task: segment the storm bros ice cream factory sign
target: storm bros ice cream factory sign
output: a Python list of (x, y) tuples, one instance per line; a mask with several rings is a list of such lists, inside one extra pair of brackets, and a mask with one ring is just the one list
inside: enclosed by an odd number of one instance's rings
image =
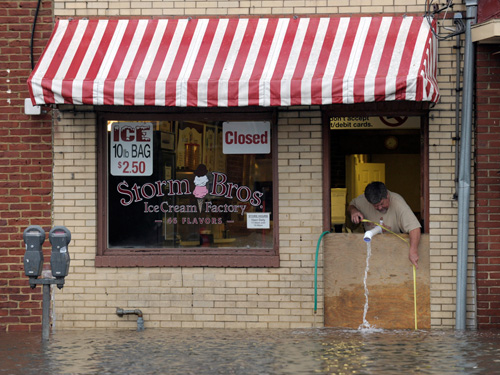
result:
[[(227, 175), (217, 172), (212, 172), (213, 183), (209, 191), (205, 186), (197, 185), (194, 190), (191, 190), (190, 182), (186, 179), (180, 180), (161, 180), (141, 185), (134, 183), (131, 187), (126, 180), (119, 183), (117, 187), (117, 191), (124, 196), (120, 201), (121, 205), (128, 206), (134, 203), (142, 203), (144, 206), (144, 213), (155, 213), (159, 212), (166, 213), (235, 213), (243, 215), (247, 207), (247, 204), (217, 204), (206, 198), (219, 197), (230, 199), (236, 198), (240, 203), (247, 203), (255, 207), (261, 207), (263, 193), (258, 191), (252, 191), (248, 186), (241, 186), (227, 181)], [(197, 204), (184, 204), (176, 205), (170, 204), (166, 201), (159, 204), (150, 204), (148, 200), (150, 199), (173, 195), (178, 196), (187, 196), (192, 195), (196, 198)], [(204, 169), (206, 172), (206, 167), (202, 164), (198, 169)], [(206, 175), (200, 177), (205, 177), (208, 183), (208, 178)], [(204, 178), (199, 180), (205, 182)]]

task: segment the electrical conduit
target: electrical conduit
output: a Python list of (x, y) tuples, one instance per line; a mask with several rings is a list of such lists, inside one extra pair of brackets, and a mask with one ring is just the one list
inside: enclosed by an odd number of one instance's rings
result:
[(471, 173), (470, 174), (471, 160), (472, 113), (474, 78), (474, 48), (471, 36), (471, 25), (476, 21), (478, 0), (466, 0), (466, 23), (464, 57), (463, 94), (462, 103), (462, 122), (459, 175), (458, 180), (458, 220), (457, 243), (457, 270), (456, 293), (456, 303), (455, 326), (456, 330), (466, 330), (467, 267), (469, 222), (470, 189)]

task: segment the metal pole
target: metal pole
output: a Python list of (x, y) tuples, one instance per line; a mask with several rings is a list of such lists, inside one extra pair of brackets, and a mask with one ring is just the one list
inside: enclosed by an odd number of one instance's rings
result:
[(43, 295), (42, 318), (42, 340), (47, 340), (49, 339), (50, 331), (50, 284), (43, 284)]
[(48, 278), (40, 279), (30, 278), (29, 282), (32, 289), (38, 285), (43, 285), (43, 290), (42, 313), (42, 340), (48, 340), (50, 333), (50, 295), (51, 291), (50, 286), (55, 283), (59, 289), (63, 288), (65, 282), (64, 278), (54, 279)]
[(471, 141), (472, 131), (472, 116), (474, 56), (473, 49), (474, 48), (471, 37), (471, 25), (476, 20), (477, 0), (466, 0), (466, 23), (464, 57), (463, 99), (462, 102), (462, 130), (460, 156), (460, 165), (458, 191), (458, 223), (457, 246), (457, 270), (456, 305), (455, 328), (458, 330), (466, 330), (466, 325), (467, 270), (468, 246), (469, 218), (470, 192)]

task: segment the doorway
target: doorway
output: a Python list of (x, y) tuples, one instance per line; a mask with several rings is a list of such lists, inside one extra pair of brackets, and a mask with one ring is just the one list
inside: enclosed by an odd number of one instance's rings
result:
[(427, 141), (427, 116), (423, 114), (415, 114), (392, 116), (385, 114), (358, 115), (363, 111), (344, 112), (324, 112), (325, 185), (325, 219), (325, 230), (336, 232), (362, 231), (361, 227), (352, 225), (346, 212), (349, 202), (364, 191), (365, 186), (372, 181), (383, 181), (389, 190), (402, 195), (421, 223), (423, 230), (427, 231), (428, 160)]
[[(360, 105), (339, 105), (323, 112), (324, 186), (324, 230), (337, 232), (326, 236), (323, 247), (324, 265), (324, 312), (325, 326), (356, 328), (363, 322), (364, 308), (367, 304), (365, 292), (368, 285), (370, 297), (367, 319), (372, 326), (389, 329), (409, 329), (417, 325), (421, 328), (430, 328), (430, 268), (428, 224), (428, 154), (428, 110), (413, 110), (420, 104), (408, 103), (372, 103)], [(403, 196), (421, 223), (423, 231), (419, 247), (419, 270), (416, 283), (402, 239), (408, 239), (407, 233), (400, 236), (382, 235), (368, 245), (363, 239), (362, 226), (353, 226), (346, 212), (350, 200), (363, 193), (366, 185), (375, 180), (384, 181), (388, 189)], [(373, 257), (368, 259), (368, 247)], [(366, 273), (369, 259), (370, 259), (369, 273)], [(416, 295), (417, 302), (410, 297)], [(415, 284), (418, 289), (415, 294)]]

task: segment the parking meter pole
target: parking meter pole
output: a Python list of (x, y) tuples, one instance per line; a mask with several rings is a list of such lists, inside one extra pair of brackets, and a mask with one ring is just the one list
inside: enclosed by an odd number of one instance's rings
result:
[(50, 285), (48, 284), (44, 284), (43, 287), (43, 296), (42, 319), (42, 338), (43, 340), (47, 340), (49, 339), (50, 331)]
[(30, 279), (30, 287), (34, 288), (38, 285), (43, 285), (42, 315), (42, 340), (48, 340), (50, 335), (50, 285), (56, 284), (60, 290), (64, 285), (65, 280), (63, 279), (43, 278), (45, 279)]

